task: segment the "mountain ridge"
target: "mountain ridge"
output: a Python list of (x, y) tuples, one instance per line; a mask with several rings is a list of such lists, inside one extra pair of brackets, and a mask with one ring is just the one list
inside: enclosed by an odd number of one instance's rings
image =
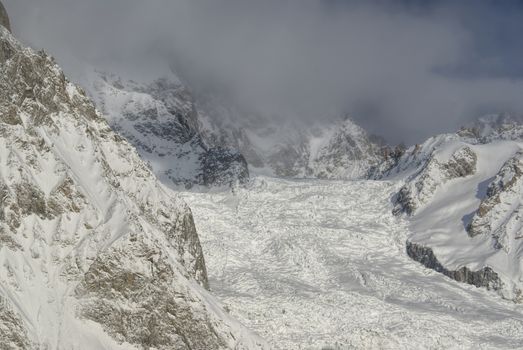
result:
[(425, 265), (459, 281), (495, 290), (503, 297), (519, 303), (523, 301), (523, 286), (520, 281), (523, 272), (519, 262), (522, 249), (518, 239), (521, 230), (520, 219), (521, 195), (523, 191), (523, 185), (520, 180), (523, 142), (521, 135), (522, 126), (517, 118), (501, 114), (484, 117), (453, 134), (446, 134), (433, 137), (420, 145), (409, 148), (393, 168), (387, 171), (385, 177), (405, 178), (404, 185), (393, 198), (394, 212), (398, 215), (405, 214), (409, 219), (412, 232), (408, 239), (406, 248), (409, 256)]
[(0, 327), (0, 347), (7, 349), (37, 349), (52, 346), (71, 349), (128, 349), (133, 348), (182, 349), (225, 348), (256, 349), (266, 348), (266, 343), (230, 317), (209, 293), (205, 261), (190, 209), (179, 197), (159, 183), (149, 167), (127, 141), (113, 131), (82, 90), (69, 82), (59, 67), (47, 54), (24, 47), (4, 27), (0, 26), (0, 231), (0, 317), (5, 327)]
[[(306, 125), (291, 123), (276, 127), (263, 116), (249, 114), (212, 96), (193, 92), (179, 81), (174, 73), (166, 73), (163, 77), (142, 82), (124, 79), (117, 75), (94, 72), (84, 79), (84, 85), (97, 103), (98, 108), (106, 113), (113, 128), (137, 147), (144, 159), (150, 161), (157, 174), (165, 183), (184, 184), (188, 187), (192, 184), (211, 186), (246, 182), (250, 173), (287, 177), (345, 179), (366, 178), (385, 157), (385, 146), (377, 142), (348, 117), (339, 118), (326, 126), (318, 124)], [(214, 166), (205, 166), (209, 157), (216, 160)], [(214, 180), (205, 180), (209, 176)]]

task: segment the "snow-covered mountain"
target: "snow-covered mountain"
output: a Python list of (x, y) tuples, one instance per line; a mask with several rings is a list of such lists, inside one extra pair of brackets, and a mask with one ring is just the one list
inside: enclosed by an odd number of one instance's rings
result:
[(0, 25), (0, 349), (256, 349), (265, 347), (264, 342), (231, 318), (209, 293), (205, 262), (191, 212), (187, 205), (172, 192), (158, 182), (150, 169), (130, 144), (113, 131), (82, 90), (70, 83), (53, 60), (43, 52), (36, 52), (21, 45), (4, 27)]
[(459, 130), (458, 133), (461, 137), (466, 137), (475, 139), (480, 143), (487, 143), (498, 140), (519, 140), (523, 139), (523, 117), (504, 113), (498, 114), (487, 115), (478, 119), (476, 122), (473, 122)]
[[(507, 115), (486, 116), (455, 133), (436, 136), (408, 149), (387, 147), (348, 118), (318, 123), (286, 122), (242, 110), (209, 93), (193, 92), (167, 66), (159, 67), (156, 76), (132, 77), (109, 69), (107, 74), (87, 67), (88, 74), (80, 79), (88, 94), (68, 80), (51, 57), (23, 46), (9, 32), (9, 18), (0, 2), (0, 349), (157, 349), (361, 349), (519, 348), (523, 340), (523, 306), (498, 298), (489, 289), (514, 302), (523, 304), (523, 119)], [(245, 183), (230, 190), (193, 191), (192, 185), (229, 185)], [(244, 327), (243, 323), (270, 340), (270, 344)], [(187, 189), (174, 193), (170, 186), (186, 185)], [(190, 202), (195, 214), (190, 210), (181, 197)], [(210, 282), (219, 301), (210, 294)], [(249, 182), (249, 171), (256, 176)]]
[(428, 140), (423, 144), (412, 147), (400, 158), (396, 166), (387, 172), (388, 177), (406, 177), (406, 183), (394, 198), (396, 213), (405, 212), (410, 218), (412, 234), (407, 241), (407, 252), (412, 258), (457, 280), (499, 291), (503, 297), (519, 302), (523, 301), (523, 266), (521, 262), (523, 255), (522, 227), (523, 161), (523, 127), (516, 118), (504, 115), (484, 117), (469, 127), (463, 128), (456, 134), (439, 135)]
[(347, 116), (340, 118), (328, 118), (329, 123), (319, 116), (320, 122), (286, 121), (248, 112), (211, 94), (196, 94), (197, 104), (204, 127), (203, 131), (210, 143), (224, 147), (232, 147), (239, 150), (245, 157), (252, 173), (279, 177), (300, 178), (355, 179), (368, 177), (377, 166), (386, 158), (387, 150), (382, 141), (370, 135)]
[[(279, 177), (334, 179), (342, 179), (346, 180), (367, 178), (378, 165), (384, 161), (385, 147), (375, 141), (360, 127), (347, 117), (323, 126), (319, 124), (308, 127), (288, 125), (272, 131), (264, 130), (250, 130), (251, 140), (259, 140), (260, 147), (254, 148), (257, 158), (262, 160), (259, 168), (252, 169), (254, 173), (258, 172)], [(268, 144), (264, 144), (264, 134), (273, 139)]]
[(88, 76), (86, 86), (95, 100), (99, 109), (108, 117), (109, 124), (122, 136), (135, 146), (143, 158), (150, 163), (157, 176), (166, 184), (191, 186), (195, 184), (210, 186), (231, 185), (238, 182), (245, 183), (249, 177), (248, 167), (244, 158), (237, 150), (226, 146), (220, 147), (207, 142), (202, 134), (199, 115), (192, 96), (173, 74), (148, 80), (126, 80), (116, 75), (93, 71)]
[(208, 95), (192, 94), (172, 72), (152, 81), (139, 83), (134, 80), (125, 80), (115, 74), (92, 74), (86, 85), (101, 110), (108, 116), (111, 126), (137, 148), (144, 159), (150, 162), (157, 175), (167, 183), (184, 184), (222, 185), (237, 181), (244, 183), (249, 175), (248, 165), (252, 173), (284, 177), (344, 179), (366, 178), (374, 167), (382, 162), (384, 157), (383, 146), (347, 117), (327, 125), (319, 124), (305, 126), (301, 123), (279, 123), (259, 116), (241, 112), (236, 108)]

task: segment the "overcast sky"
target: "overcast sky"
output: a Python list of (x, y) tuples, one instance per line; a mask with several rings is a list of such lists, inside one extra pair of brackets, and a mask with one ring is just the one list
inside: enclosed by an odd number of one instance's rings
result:
[(97, 66), (126, 62), (143, 72), (153, 69), (152, 56), (167, 57), (177, 64), (179, 73), (196, 88), (207, 86), (225, 91), (237, 101), (255, 111), (280, 118), (309, 122), (327, 119), (334, 115), (346, 112), (371, 131), (382, 135), (393, 142), (417, 142), (437, 132), (453, 130), (468, 120), (486, 113), (503, 112), (523, 113), (523, 6), (521, 1), (455, 0), (442, 1), (418, 0), (389, 1), (353, 0), (104, 0), (2, 0), (10, 15), (14, 33), (30, 45), (51, 52), (71, 73), (84, 62)]

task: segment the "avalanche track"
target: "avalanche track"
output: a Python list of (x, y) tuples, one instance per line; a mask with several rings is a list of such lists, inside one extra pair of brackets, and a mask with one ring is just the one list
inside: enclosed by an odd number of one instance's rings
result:
[(421, 349), (465, 349), (520, 348), (523, 343), (523, 307), (501, 299), (495, 293), (453, 281), (410, 260), (405, 253), (405, 241), (409, 233), (407, 223), (391, 214), (390, 196), (401, 184), (394, 182), (366, 181), (347, 182), (310, 180), (294, 181), (257, 177), (247, 187), (228, 192), (198, 193), (185, 191), (182, 195), (192, 208), (204, 250), (213, 291), (228, 307), (231, 314), (269, 340), (274, 349)]

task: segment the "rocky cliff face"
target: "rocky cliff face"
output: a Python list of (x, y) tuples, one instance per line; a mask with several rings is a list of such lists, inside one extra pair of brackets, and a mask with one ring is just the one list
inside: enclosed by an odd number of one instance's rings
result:
[(418, 244), (407, 241), (406, 246), (406, 250), (409, 257), (427, 267), (443, 274), (459, 282), (467, 283), (479, 287), (484, 287), (490, 290), (502, 290), (503, 284), (497, 273), (493, 271), (489, 266), (476, 271), (471, 271), (468, 267), (463, 266), (455, 270), (450, 270), (443, 265), (437, 258), (431, 248)]
[(157, 176), (167, 184), (191, 186), (195, 184), (209, 186), (231, 185), (237, 183), (245, 183), (250, 178), (246, 161), (240, 152), (230, 147), (213, 145), (202, 136), (200, 117), (190, 92), (173, 76), (156, 79), (152, 81), (138, 82), (134, 80), (125, 80), (115, 75), (95, 73), (86, 84), (100, 109), (107, 115), (110, 125), (121, 135), (137, 148), (142, 157), (151, 164)]
[(221, 349), (245, 349), (264, 348), (264, 343), (230, 318), (207, 291), (208, 285), (204, 258), (189, 208), (172, 192), (161, 185), (130, 144), (112, 130), (81, 89), (70, 83), (52, 59), (44, 53), (25, 48), (4, 28), (0, 26), (0, 348), (5, 349)]

